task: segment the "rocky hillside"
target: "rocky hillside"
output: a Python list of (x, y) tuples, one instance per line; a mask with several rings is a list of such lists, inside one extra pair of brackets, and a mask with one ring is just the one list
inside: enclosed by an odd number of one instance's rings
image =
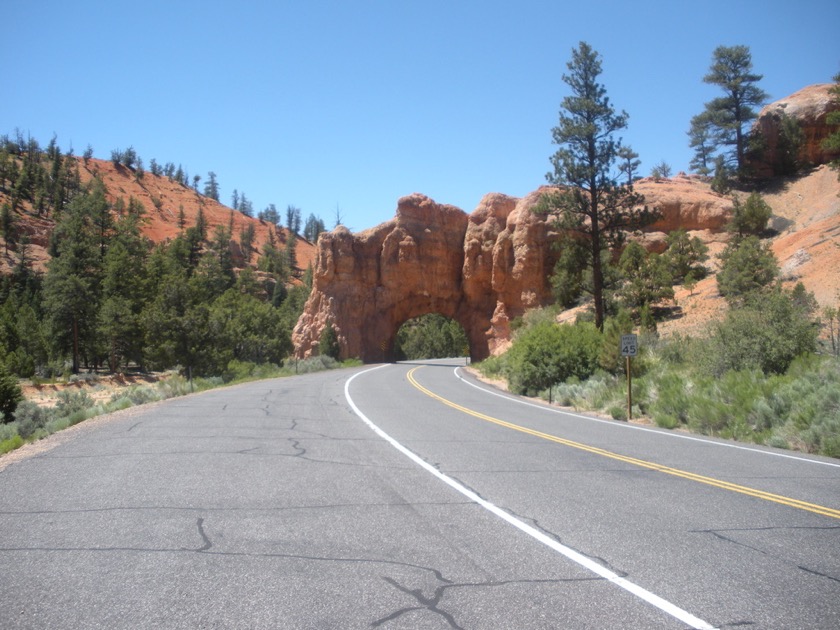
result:
[[(172, 239), (181, 231), (180, 218), (182, 210), (185, 228), (195, 225), (198, 212), (201, 207), (211, 235), (216, 225), (228, 226), (233, 219), (232, 235), (234, 256), (237, 266), (256, 265), (263, 244), (273, 237), (278, 246), (284, 245), (288, 237), (287, 231), (268, 222), (249, 217), (197, 192), (191, 188), (171, 179), (146, 172), (141, 177), (133, 170), (106, 160), (77, 158), (82, 186), (86, 184), (94, 177), (100, 178), (106, 187), (109, 200), (114, 203), (121, 198), (126, 205), (131, 197), (143, 204), (146, 220), (142, 232), (155, 244)], [(28, 235), (31, 244), (29, 255), (36, 270), (45, 271), (48, 258), (47, 248), (54, 223), (51, 217), (40, 217), (33, 211), (30, 203), (24, 201), (14, 217), (18, 233)], [(299, 237), (295, 248), (299, 273), (314, 262), (315, 245)], [(250, 224), (255, 227), (254, 252), (250, 260), (245, 261), (238, 246), (239, 233)], [(15, 250), (6, 251), (4, 239), (0, 238), (0, 273), (6, 273), (18, 262)], [(0, 189), (0, 206), (8, 201), (8, 193)]]
[[(552, 302), (548, 278), (557, 256), (551, 222), (533, 212), (543, 188), (519, 199), (496, 193), (487, 195), (470, 215), (417, 193), (400, 199), (394, 219), (355, 235), (343, 228), (325, 235), (319, 240), (313, 290), (292, 337), (299, 357), (315, 352), (321, 331), (329, 322), (336, 327), (348, 356), (360, 356), (367, 360), (381, 360), (398, 327), (408, 319), (433, 310), (460, 322), (469, 336), (474, 354), (479, 357), (502, 350), (510, 337), (510, 322), (528, 309)], [(774, 212), (771, 220), (773, 248), (787, 281), (802, 281), (822, 305), (836, 304), (840, 285), (840, 187), (836, 171), (824, 165), (796, 178), (775, 181), (762, 193)], [(716, 194), (705, 179), (681, 174), (671, 179), (642, 179), (636, 186), (648, 205), (659, 208), (664, 216), (639, 237), (649, 250), (663, 251), (667, 232), (683, 228), (709, 246), (709, 268), (716, 270), (717, 257), (731, 237), (726, 230), (733, 208), (732, 197)], [(677, 288), (675, 317), (661, 325), (662, 332), (697, 331), (726, 308), (726, 301), (719, 295), (713, 274), (689, 291)]]
[[(783, 279), (790, 284), (800, 281), (813, 293), (821, 306), (837, 306), (840, 301), (840, 183), (837, 171), (826, 165), (822, 165), (798, 177), (774, 180), (761, 194), (773, 211), (770, 225), (775, 228), (775, 235), (771, 237), (772, 248), (779, 262)], [(721, 316), (726, 308), (726, 302), (718, 293), (714, 275), (699, 282), (692, 292), (682, 288), (676, 289), (676, 301), (680, 308), (680, 317), (663, 323), (659, 328), (662, 333), (700, 331), (710, 320)], [(717, 268), (715, 255), (722, 251), (727, 235), (723, 233), (714, 234), (701, 232), (699, 234), (710, 247), (710, 259), (707, 264), (713, 270)]]

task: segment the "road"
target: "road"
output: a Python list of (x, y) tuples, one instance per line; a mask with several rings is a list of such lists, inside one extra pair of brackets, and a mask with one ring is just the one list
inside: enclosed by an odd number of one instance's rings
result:
[(245, 384), (128, 410), (51, 440), (41, 452), (0, 467), (0, 628), (512, 628), (840, 628), (840, 462), (586, 417), (511, 396), (480, 383), (450, 360), (336, 371)]

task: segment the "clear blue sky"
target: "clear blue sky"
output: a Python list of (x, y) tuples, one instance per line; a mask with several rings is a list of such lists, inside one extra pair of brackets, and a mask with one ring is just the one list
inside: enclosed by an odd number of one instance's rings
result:
[(663, 159), (676, 171), (686, 169), (691, 156), (685, 137), (690, 118), (719, 92), (702, 82), (716, 45), (749, 45), (755, 71), (764, 75), (761, 87), (775, 100), (813, 83), (829, 82), (840, 69), (840, 4), (837, 0), (662, 2), (492, 0), (354, 1), (169, 1), (2, 0), (0, 132), (10, 134), (17, 128), (46, 144), (55, 133), (61, 148), (81, 154), (89, 144), (98, 158), (109, 159), (112, 149), (134, 147), (148, 169), (150, 160), (181, 163), (191, 176), (216, 172), (223, 202), (230, 204), (233, 188), (245, 193), (258, 211), (273, 202), (282, 214), (289, 203), (319, 216), (331, 227), (338, 207), (346, 225), (358, 231), (392, 218), (399, 197), (418, 191), (471, 212), (485, 193), (497, 191), (521, 197), (544, 183), (554, 149), (549, 131), (556, 123), (561, 99), (569, 92), (561, 79), (573, 48), (583, 39), (603, 56), (603, 81), (614, 105), (631, 116), (623, 138), (642, 156), (642, 175)]

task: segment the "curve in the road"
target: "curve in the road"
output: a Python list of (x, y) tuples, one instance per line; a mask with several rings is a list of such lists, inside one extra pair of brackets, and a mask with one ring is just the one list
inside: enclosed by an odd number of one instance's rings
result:
[(423, 366), (418, 366), (408, 372), (407, 378), (414, 387), (426, 395), (450, 407), (479, 419), (513, 430), (594, 454), (633, 465), (749, 496), (826, 516), (831, 518), (840, 519), (840, 510), (807, 502), (709, 477), (649, 461), (631, 457), (538, 431), (493, 417), (465, 407), (447, 399), (429, 390), (417, 381), (413, 374)]
[(387, 365), (380, 366), (356, 373), (345, 382), (345, 397), (353, 412), (379, 436), (419, 466), (463, 495), (501, 519), (582, 567), (605, 579), (694, 629), (699, 630), (714, 630), (714, 626), (635, 583), (624, 578), (571, 548), (564, 545), (535, 528), (518, 519), (494, 504), (484, 499), (452, 478), (443, 473), (396, 440), (369, 419), (354, 402), (350, 393), (350, 386), (354, 379), (371, 371), (387, 367)]

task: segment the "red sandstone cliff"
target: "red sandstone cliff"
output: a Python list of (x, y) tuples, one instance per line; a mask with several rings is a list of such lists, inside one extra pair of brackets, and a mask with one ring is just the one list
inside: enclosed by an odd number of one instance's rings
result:
[(803, 132), (803, 142), (797, 157), (802, 164), (815, 166), (827, 163), (840, 157), (840, 152), (831, 152), (824, 149), (821, 143), (837, 128), (827, 124), (827, 115), (833, 111), (840, 110), (840, 99), (829, 91), (835, 84), (816, 84), (804, 88), (789, 96), (765, 106), (760, 112), (751, 133), (761, 137), (764, 148), (758, 155), (752, 156), (749, 164), (756, 176), (768, 178), (782, 174), (781, 165), (785, 157), (780, 154), (780, 132), (782, 116), (786, 115), (796, 120)]
[[(315, 353), (322, 329), (330, 323), (336, 328), (344, 356), (357, 356), (368, 362), (389, 359), (395, 333), (406, 320), (433, 311), (459, 321), (467, 333), (474, 358), (483, 358), (510, 340), (510, 321), (528, 310), (551, 302), (548, 280), (559, 253), (552, 219), (533, 212), (545, 187), (519, 199), (496, 193), (486, 195), (470, 216), (452, 206), (441, 205), (418, 193), (399, 200), (395, 219), (355, 235), (343, 227), (321, 236), (315, 265), (313, 291), (292, 335), (298, 357)], [(731, 211), (731, 200), (711, 192), (698, 178), (680, 177), (665, 181), (642, 180), (638, 187), (649, 205), (663, 209), (663, 219), (651, 226), (642, 237), (652, 249), (662, 249), (666, 232), (683, 227), (710, 242), (722, 233)]]

